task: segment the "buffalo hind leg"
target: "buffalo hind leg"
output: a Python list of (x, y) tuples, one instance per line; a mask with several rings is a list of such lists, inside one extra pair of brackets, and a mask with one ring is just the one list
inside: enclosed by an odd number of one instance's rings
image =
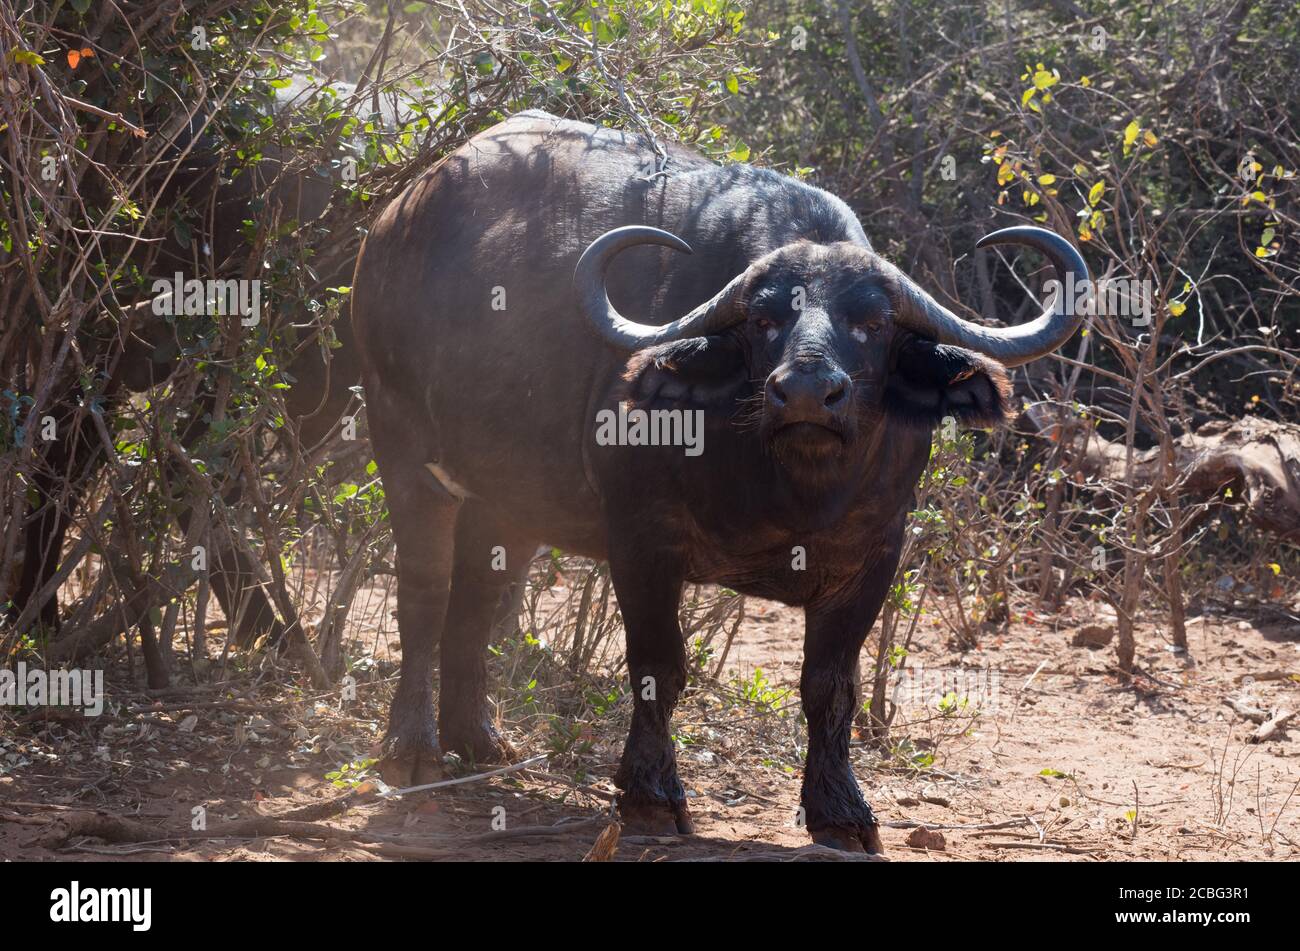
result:
[(460, 502), (423, 470), (400, 457), (394, 459), (384, 452), (385, 444), (375, 431), (375, 448), (383, 479), (397, 552), (399, 638), (402, 652), (399, 682), (393, 698), (380, 773), (392, 786), (419, 785), (433, 780), (441, 774), (441, 757), (433, 698), (433, 673), (435, 654), (445, 623), (452, 575), (455, 523)]
[[(257, 571), (246, 554), (231, 546), (223, 543), (218, 545), (212, 555), (210, 577), (211, 585), (227, 621), (231, 638), (238, 647), (245, 650), (253, 648), (261, 637), (266, 637), (265, 647), (283, 649), (286, 645), (283, 626), (258, 578)], [(188, 530), (190, 516), (187, 512), (178, 520), (183, 530)]]
[[(18, 585), (9, 607), (9, 621), (16, 622), (29, 603), (55, 574), (59, 564), (66, 532), (70, 519), (53, 494), (43, 491), (42, 480), (37, 479), (38, 491), (46, 500), (40, 513), (25, 531), (24, 544), (25, 553)], [(60, 631), (60, 623), (57, 592), (53, 592), (41, 606), (36, 616), (40, 624), (51, 637)]]
[(476, 763), (501, 763), (513, 758), (513, 751), (496, 731), (487, 698), (487, 647), (494, 630), (499, 629), (503, 604), (516, 604), (515, 590), (523, 580), (538, 543), (521, 541), (485, 503), (471, 499), (462, 506), (456, 524), (454, 562), (449, 606), (440, 648), (440, 692), (438, 706), (439, 737), (443, 748)]
[(611, 530), (610, 571), (626, 632), (627, 658), (634, 706), (632, 721), (615, 782), (621, 792), (617, 805), (629, 832), (654, 835), (693, 832), (685, 794), (679, 778), (670, 726), (672, 711), (686, 682), (686, 654), (677, 615), (683, 582), (677, 557), (660, 557), (640, 551), (630, 533)]
[[(9, 619), (16, 622), (30, 602), (55, 575), (61, 561), (66, 532), (71, 522), (73, 510), (81, 504), (83, 491), (79, 484), (99, 458), (97, 441), (85, 446), (83, 426), (90, 426), (77, 418), (69, 404), (64, 403), (55, 411), (59, 413), (56, 431), (63, 436), (46, 447), (44, 460), (33, 474), (32, 485), (37, 502), (28, 506), (28, 524), (24, 531), (24, 558), (18, 586), (10, 603)], [(40, 624), (51, 637), (61, 630), (57, 589), (42, 603), (36, 616)]]
[(805, 611), (806, 626), (803, 668), (801, 674), (801, 695), (809, 736), (801, 799), (804, 821), (815, 843), (842, 850), (880, 854), (884, 852), (877, 820), (861, 792), (851, 767), (849, 748), (853, 721), (861, 702), (858, 680), (858, 658), (862, 646), (882, 604), (897, 562), (897, 556), (883, 558), (864, 581), (857, 597), (848, 604), (831, 608), (809, 605)]

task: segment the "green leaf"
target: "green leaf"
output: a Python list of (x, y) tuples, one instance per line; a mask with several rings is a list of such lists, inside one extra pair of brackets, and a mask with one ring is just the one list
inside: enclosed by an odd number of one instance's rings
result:
[(726, 79), (725, 83), (727, 91), (734, 95), (739, 93), (739, 83), (737, 77), (733, 74), (729, 74)]

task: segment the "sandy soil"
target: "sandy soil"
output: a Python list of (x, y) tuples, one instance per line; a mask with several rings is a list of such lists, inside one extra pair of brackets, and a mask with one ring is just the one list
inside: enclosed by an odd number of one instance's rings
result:
[[(1170, 651), (1158, 626), (1144, 623), (1138, 640), (1141, 675), (1127, 683), (1114, 669), (1112, 649), (1072, 646), (1075, 629), (1097, 619), (1097, 606), (1077, 601), (1046, 622), (1027, 614), (968, 653), (956, 653), (936, 618), (921, 622), (909, 663), (914, 671), (991, 670), (981, 693), (950, 699), (951, 716), (940, 716), (935, 697), (914, 694), (898, 713), (892, 750), (881, 753), (862, 741), (854, 744), (855, 771), (881, 820), (887, 854), (894, 861), (1121, 861), (1139, 859), (1297, 859), (1300, 852), (1300, 724), (1261, 745), (1246, 742), (1255, 725), (1225, 704), (1227, 698), (1264, 711), (1300, 708), (1300, 624), (1218, 615), (1192, 619), (1189, 655)], [(383, 666), (359, 684), (356, 702), (257, 684), (267, 671), (239, 671), (223, 688), (152, 696), (126, 683), (109, 683), (109, 693), (124, 709), (92, 719), (8, 718), (0, 740), (0, 860), (163, 859), (203, 861), (376, 860), (404, 858), (575, 860), (584, 857), (606, 824), (611, 776), (622, 740), (619, 716), (583, 727), (587, 769), (580, 775), (563, 754), (530, 770), (398, 798), (377, 798), (366, 784), (354, 807), (289, 836), (262, 827), (216, 839), (182, 838), (201, 807), (211, 836), (225, 822), (324, 806), (345, 793), (326, 774), (376, 752), (392, 682)], [(797, 685), (803, 619), (797, 610), (752, 601), (720, 681), (752, 684), (779, 712), (706, 685), (693, 688), (678, 709), (679, 758), (697, 829), (695, 836), (659, 840), (624, 836), (613, 855), (616, 860), (816, 858), (796, 820), (804, 732), (798, 721)], [(157, 839), (115, 843), (84, 834), (60, 835), (60, 817), (77, 810), (99, 810), (159, 827)], [(555, 745), (547, 727), (535, 725), (509, 734), (521, 758), (547, 754)]]

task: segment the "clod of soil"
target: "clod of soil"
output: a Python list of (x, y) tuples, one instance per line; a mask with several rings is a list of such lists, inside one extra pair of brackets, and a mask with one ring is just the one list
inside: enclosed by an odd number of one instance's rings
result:
[(1078, 629), (1072, 641), (1072, 646), (1079, 647), (1085, 647), (1092, 650), (1100, 649), (1109, 644), (1116, 634), (1116, 629), (1113, 625), (1099, 624), (1089, 624)]
[(906, 845), (910, 847), (932, 851), (946, 851), (946, 841), (942, 833), (930, 830), (925, 827), (921, 826), (911, 832), (905, 840)]

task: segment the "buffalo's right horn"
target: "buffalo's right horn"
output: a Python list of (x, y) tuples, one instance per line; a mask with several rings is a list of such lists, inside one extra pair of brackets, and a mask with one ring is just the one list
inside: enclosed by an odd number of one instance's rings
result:
[(627, 351), (634, 351), (677, 340), (714, 334), (743, 320), (734, 304), (747, 272), (743, 271), (713, 297), (679, 319), (662, 326), (637, 323), (622, 316), (610, 303), (606, 289), (606, 275), (611, 262), (618, 253), (630, 247), (649, 244), (669, 247), (690, 254), (692, 250), (685, 241), (666, 231), (648, 226), (625, 226), (608, 231), (590, 244), (581, 257), (574, 272), (573, 283), (583, 312), (593, 329), (612, 346)]

